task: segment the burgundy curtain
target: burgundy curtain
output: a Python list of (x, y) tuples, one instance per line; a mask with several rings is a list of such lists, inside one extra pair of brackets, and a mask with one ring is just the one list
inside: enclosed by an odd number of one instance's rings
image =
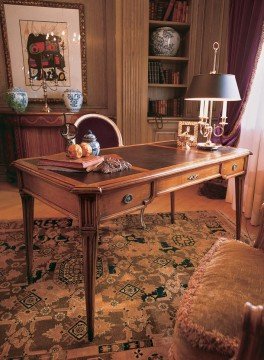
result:
[(264, 14), (264, 0), (230, 0), (229, 32), (228, 35), (228, 73), (235, 74), (242, 101), (232, 102), (228, 102), (228, 118), (227, 120), (228, 124), (225, 129), (225, 132), (222, 138), (222, 144), (225, 145), (235, 146), (239, 140), (240, 130), (241, 112), (246, 101), (254, 68), (256, 57), (260, 42), (261, 36), (263, 30)]

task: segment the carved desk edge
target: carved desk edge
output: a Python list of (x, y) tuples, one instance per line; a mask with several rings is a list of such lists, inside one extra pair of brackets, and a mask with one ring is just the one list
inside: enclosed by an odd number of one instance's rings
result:
[[(103, 191), (109, 191), (116, 188), (120, 189), (129, 186), (151, 181), (159, 178), (176, 174), (191, 170), (200, 169), (209, 165), (218, 164), (237, 159), (246, 157), (252, 154), (248, 149), (238, 149), (234, 148), (235, 153), (224, 155), (218, 158), (198, 162), (191, 162), (186, 165), (186, 163), (183, 168), (181, 164), (169, 166), (156, 170), (143, 169), (136, 174), (129, 174), (125, 175), (120, 179), (111, 179), (102, 181), (88, 185), (60, 174), (46, 170), (38, 170), (37, 166), (29, 163), (27, 160), (37, 158), (19, 159), (13, 162), (12, 165), (24, 172), (29, 173), (50, 183), (54, 183), (66, 188), (74, 193), (100, 193)], [(244, 174), (246, 170), (245, 168), (241, 173), (234, 175), (238, 176)], [(126, 146), (128, 147), (132, 147), (137, 145)], [(220, 175), (214, 177), (221, 177), (221, 173)], [(229, 177), (234, 177), (233, 175)]]

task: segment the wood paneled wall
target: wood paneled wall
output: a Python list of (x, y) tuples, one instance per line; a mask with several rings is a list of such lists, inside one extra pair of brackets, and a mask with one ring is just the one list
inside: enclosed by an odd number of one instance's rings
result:
[[(95, 111), (101, 113), (111, 116), (116, 116), (116, 84), (115, 51), (115, 0), (78, 0), (78, 3), (83, 3), (85, 6), (86, 44), (87, 72), (87, 85), (88, 101), (83, 107), (89, 112)], [(8, 86), (7, 83), (6, 71), (2, 39), (0, 42), (0, 75), (1, 79), (0, 86), (0, 93), (3, 95)], [(7, 107), (4, 97), (0, 95), (0, 108)], [(42, 104), (35, 105), (31, 104), (29, 109), (38, 110), (42, 108)], [(63, 102), (59, 105), (53, 105), (52, 109), (63, 109)], [(48, 0), (55, 2), (74, 2), (74, 0)]]
[(146, 121), (147, 105), (147, 85), (148, 77), (147, 73), (148, 61), (148, 1), (144, 0), (116, 0), (116, 23), (117, 45), (117, 123), (121, 130), (123, 135), (125, 145), (143, 142), (146, 137), (146, 133), (148, 129)]
[[(219, 66), (219, 72), (227, 72), (227, 38), (228, 24), (229, 4), (229, 0), (192, 0), (191, 29), (189, 55), (190, 60), (188, 66), (188, 86), (193, 76), (198, 74), (209, 73), (213, 67), (213, 51), (212, 46), (214, 42), (219, 42), (220, 46), (220, 51), (218, 52)], [(186, 102), (186, 117), (197, 117), (199, 109), (199, 105), (198, 102)]]

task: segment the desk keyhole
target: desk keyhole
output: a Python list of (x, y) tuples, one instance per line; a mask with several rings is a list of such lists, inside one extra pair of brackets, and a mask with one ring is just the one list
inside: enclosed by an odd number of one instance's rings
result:
[(123, 203), (127, 204), (131, 202), (133, 199), (133, 198), (132, 194), (126, 194), (123, 198), (123, 200), (122, 198)]

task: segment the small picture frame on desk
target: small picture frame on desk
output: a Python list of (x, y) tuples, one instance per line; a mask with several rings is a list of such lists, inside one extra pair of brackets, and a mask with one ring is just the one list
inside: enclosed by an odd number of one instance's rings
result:
[(193, 147), (197, 146), (198, 134), (198, 124), (197, 122), (189, 121), (179, 121), (178, 124), (178, 131), (177, 146), (183, 146), (183, 143), (187, 141), (186, 140), (187, 137), (191, 140), (187, 142), (189, 146)]
[(67, 89), (79, 89), (86, 99), (87, 80), (86, 71), (85, 36), (84, 5), (79, 3), (53, 2), (49, 1), (9, 0), (3, 0), (0, 5), (2, 30), (8, 82), (9, 87), (16, 87), (23, 88), (27, 92), (29, 100), (34, 101), (41, 101), (43, 98), (43, 78), (47, 84), (48, 97), (50, 101), (57, 102), (62, 102), (62, 94)]

